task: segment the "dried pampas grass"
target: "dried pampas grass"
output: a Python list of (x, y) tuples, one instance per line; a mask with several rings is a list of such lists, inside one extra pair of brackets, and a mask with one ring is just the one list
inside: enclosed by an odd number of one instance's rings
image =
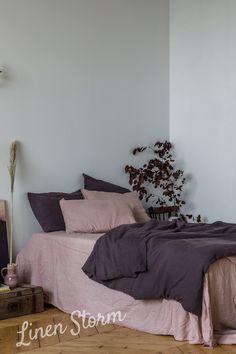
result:
[(15, 181), (16, 169), (17, 151), (18, 145), (17, 141), (13, 141), (10, 148), (10, 159), (8, 168), (10, 179), (11, 200), (11, 208), (10, 227), (9, 246), (9, 258), (10, 264), (12, 264), (13, 252), (13, 207), (14, 187)]
[(17, 142), (15, 141), (13, 142), (12, 143), (10, 149), (10, 160), (8, 168), (9, 173), (11, 182), (11, 193), (15, 192), (14, 191), (15, 174), (16, 168), (16, 164), (17, 146)]

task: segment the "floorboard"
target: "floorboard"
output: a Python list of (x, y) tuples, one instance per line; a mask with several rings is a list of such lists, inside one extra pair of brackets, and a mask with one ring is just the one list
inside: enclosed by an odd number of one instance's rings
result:
[[(111, 324), (107, 325), (98, 324), (96, 327), (83, 329), (81, 320), (79, 321), (81, 330), (79, 334), (75, 335), (79, 328), (71, 321), (70, 316), (54, 308), (50, 308), (42, 313), (5, 320), (0, 321), (0, 354), (11, 354), (27, 352), (27, 354), (73, 354), (77, 353), (86, 354), (119, 354), (124, 352), (126, 354), (215, 354), (236, 354), (236, 345), (226, 346), (218, 346), (212, 350), (201, 345), (191, 345), (185, 342), (179, 342), (174, 340), (172, 336), (163, 336), (153, 335), (146, 333)], [(38, 337), (30, 341), (30, 345), (17, 348), (16, 344), (21, 335), (17, 333), (25, 320), (31, 324), (25, 334), (24, 341), (29, 343), (29, 339), (35, 336), (35, 330), (40, 329)], [(50, 336), (44, 337), (45, 330), (48, 330)]]

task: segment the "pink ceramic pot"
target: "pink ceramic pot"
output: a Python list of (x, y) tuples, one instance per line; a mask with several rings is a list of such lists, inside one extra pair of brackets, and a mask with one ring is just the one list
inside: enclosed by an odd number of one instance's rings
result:
[[(1, 274), (4, 279), (4, 284), (10, 287), (11, 288), (15, 288), (18, 284), (18, 278), (16, 268), (16, 264), (12, 263), (13, 264), (8, 264), (7, 267), (6, 267), (1, 270)], [(5, 270), (6, 272), (4, 276), (4, 274)]]

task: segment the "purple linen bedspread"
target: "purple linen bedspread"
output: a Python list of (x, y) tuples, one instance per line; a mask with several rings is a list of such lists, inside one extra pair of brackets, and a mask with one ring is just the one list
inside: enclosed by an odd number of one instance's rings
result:
[(210, 224), (188, 224), (178, 220), (170, 222), (159, 222), (154, 220), (140, 224), (123, 225), (108, 232), (97, 240), (93, 250), (82, 269), (89, 278), (110, 288), (126, 293), (139, 300), (150, 299), (171, 299), (179, 301), (185, 310), (200, 316), (202, 308), (203, 286), (204, 276), (208, 269), (210, 264), (223, 257), (236, 255), (236, 224), (217, 222)]

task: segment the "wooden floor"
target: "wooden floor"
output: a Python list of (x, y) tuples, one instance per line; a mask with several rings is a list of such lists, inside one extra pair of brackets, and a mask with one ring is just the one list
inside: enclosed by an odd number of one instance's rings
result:
[[(88, 353), (95, 354), (99, 353), (104, 354), (118, 354), (122, 353), (127, 354), (196, 354), (236, 354), (236, 346), (219, 346), (213, 349), (209, 349), (199, 345), (190, 345), (185, 342), (177, 342), (170, 336), (162, 336), (152, 335), (122, 327), (110, 325), (103, 326), (99, 324), (98, 326), (84, 330), (82, 327), (79, 336), (71, 336), (70, 329), (76, 329), (69, 316), (61, 312), (57, 309), (51, 308), (40, 314), (38, 314), (0, 321), (0, 354), (12, 354), (21, 352), (46, 354), (63, 354)], [(32, 329), (41, 327), (45, 329), (49, 324), (54, 325), (60, 323), (67, 327), (67, 331), (63, 334), (56, 333), (52, 337), (40, 338), (32, 341), (29, 346), (17, 348), (15, 343), (20, 340), (17, 331), (21, 329), (22, 323), (27, 320), (32, 323)], [(24, 341), (28, 341), (27, 336)]]

